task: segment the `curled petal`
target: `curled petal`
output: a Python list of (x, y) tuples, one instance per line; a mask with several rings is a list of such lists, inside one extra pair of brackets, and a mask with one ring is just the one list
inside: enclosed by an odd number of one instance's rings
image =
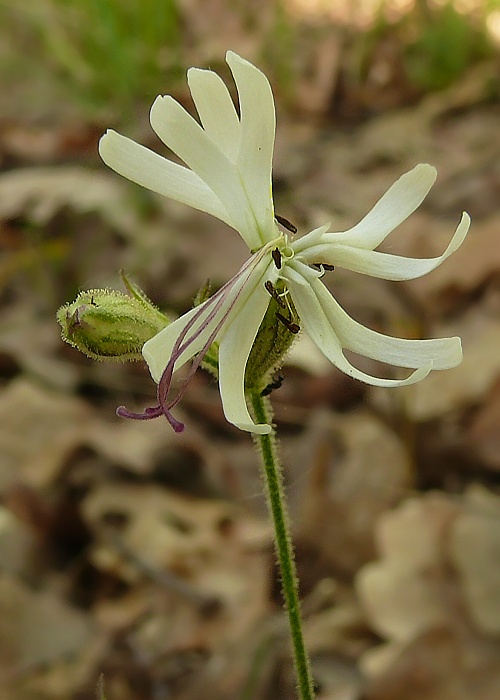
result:
[(108, 130), (100, 140), (99, 145), (99, 153), (104, 162), (117, 173), (134, 182), (152, 191), (212, 215), (230, 225), (234, 225), (228, 213), (219, 199), (200, 177), (190, 170), (163, 157), (147, 148), (112, 130)]
[(357, 248), (347, 245), (335, 243), (324, 243), (311, 247), (302, 257), (312, 263), (318, 261), (342, 267), (353, 271), (387, 280), (400, 281), (418, 278), (432, 271), (457, 250), (466, 237), (470, 224), (470, 216), (464, 212), (452, 239), (443, 254), (433, 258), (424, 259), (404, 257), (381, 252)]
[(274, 100), (271, 88), (266, 76), (253, 65), (229, 50), (225, 58), (233, 74), (238, 91), (240, 107), (241, 133), (240, 147), (237, 158), (238, 171), (248, 198), (261, 238), (261, 245), (275, 236), (274, 215), (271, 188), (271, 176), (276, 122)]
[(436, 180), (436, 171), (433, 166), (426, 164), (420, 164), (399, 178), (380, 199), (366, 216), (354, 227), (344, 232), (325, 234), (325, 242), (345, 243), (350, 246), (373, 250), (386, 238), (388, 234), (409, 217), (420, 205)]
[(313, 290), (320, 305), (331, 326), (334, 327), (343, 348), (385, 363), (397, 366), (415, 369), (432, 365), (432, 370), (439, 370), (448, 369), (457, 365), (462, 361), (461, 341), (459, 337), (431, 339), (403, 339), (385, 335), (372, 330), (358, 323), (346, 313), (327, 289), (322, 282), (316, 280), (313, 284)]
[(251, 349), (261, 323), (270, 301), (269, 296), (262, 283), (256, 286), (248, 300), (223, 334), (220, 342), (219, 353), (219, 384), (224, 413), (227, 420), (242, 430), (259, 434), (268, 434), (271, 430), (271, 426), (266, 424), (255, 424), (250, 416), (245, 399), (245, 374), (246, 366)]
[(236, 163), (240, 142), (240, 122), (231, 96), (223, 80), (213, 71), (191, 68), (188, 72), (188, 82), (193, 100), (204, 129), (220, 150), (231, 162)]
[[(417, 365), (419, 368), (404, 380), (395, 380), (379, 378), (367, 374), (359, 370), (348, 361), (343, 352), (348, 346), (337, 331), (335, 324), (337, 320), (326, 313), (319, 287), (323, 288), (330, 299), (332, 299), (320, 281), (303, 285), (294, 269), (290, 269), (287, 279), (295, 306), (301, 320), (301, 324), (326, 357), (343, 372), (352, 377), (371, 385), (386, 387), (394, 387), (412, 384), (422, 380), (434, 367), (431, 359), (424, 366)], [(397, 366), (415, 367), (415, 360), (408, 357), (403, 358), (401, 353), (396, 352), (394, 344), (388, 356), (397, 359)], [(383, 346), (379, 339), (379, 345), (373, 344), (377, 351), (372, 354), (363, 348), (357, 348), (362, 354), (367, 356), (382, 355)]]

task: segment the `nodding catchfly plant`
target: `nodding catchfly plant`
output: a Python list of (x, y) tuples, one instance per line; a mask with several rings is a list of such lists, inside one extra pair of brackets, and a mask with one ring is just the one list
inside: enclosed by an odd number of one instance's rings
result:
[[(120, 406), (119, 415), (144, 421), (164, 416), (177, 433), (185, 426), (174, 413), (198, 367), (203, 364), (217, 376), (224, 415), (229, 423), (252, 434), (259, 451), (273, 523), (283, 591), (289, 621), (300, 699), (314, 698), (313, 682), (302, 633), (296, 572), (284, 500), (283, 485), (268, 394), (281, 385), (280, 367), (287, 352), (300, 332), (307, 333), (327, 359), (350, 377), (378, 387), (403, 387), (423, 380), (432, 370), (446, 370), (462, 362), (461, 338), (403, 339), (383, 334), (359, 324), (344, 310), (323, 282), (337, 267), (386, 280), (403, 281), (421, 277), (438, 267), (461, 245), (469, 230), (470, 217), (464, 212), (443, 254), (423, 259), (398, 256), (376, 250), (389, 234), (418, 208), (436, 180), (436, 171), (430, 164), (419, 164), (398, 178), (360, 221), (347, 230), (337, 231), (327, 222), (302, 235), (288, 219), (275, 213), (272, 188), (272, 165), (276, 127), (274, 98), (267, 78), (259, 69), (230, 50), (225, 56), (238, 92), (238, 108), (223, 80), (214, 71), (190, 68), (187, 81), (199, 119), (195, 118), (171, 96), (159, 96), (151, 107), (150, 124), (161, 140), (184, 164), (168, 159), (110, 129), (100, 140), (99, 151), (104, 162), (116, 172), (142, 187), (220, 219), (239, 234), (249, 249), (248, 258), (234, 275), (212, 294), (200, 294), (193, 308), (172, 321), (159, 311), (133, 282), (123, 276), (128, 295), (105, 289), (81, 293), (75, 301), (57, 312), (64, 339), (95, 359), (144, 359), (157, 386), (156, 404), (136, 413)], [(360, 370), (347, 358), (346, 350), (409, 371), (404, 378), (379, 377)], [(174, 392), (173, 374), (191, 361)]]

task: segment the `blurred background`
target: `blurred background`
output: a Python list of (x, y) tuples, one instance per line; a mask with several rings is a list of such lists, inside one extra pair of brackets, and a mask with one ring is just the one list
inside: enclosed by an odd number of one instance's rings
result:
[[(118, 270), (123, 269), (171, 316), (185, 311), (208, 277), (215, 288), (232, 277), (247, 253), (237, 235), (218, 221), (140, 189), (107, 170), (97, 156), (97, 140), (109, 126), (165, 154), (148, 123), (149, 107), (157, 94), (172, 94), (193, 113), (184, 73), (191, 65), (216, 69), (235, 90), (223, 57), (232, 48), (267, 72), (277, 101), (278, 126), (274, 173), (275, 210), (305, 232), (330, 220), (335, 231), (353, 226), (399, 176), (419, 162), (430, 162), (438, 168), (438, 181), (420, 209), (384, 242), (386, 251), (428, 258), (444, 251), (464, 209), (472, 216), (473, 226), (464, 246), (432, 274), (414, 282), (395, 284), (335, 269), (324, 280), (343, 306), (360, 322), (387, 334), (416, 338), (461, 335), (464, 348), (463, 365), (399, 390), (373, 389), (349, 379), (323, 360), (303, 338), (294, 346), (283, 371), (284, 383), (272, 393), (297, 552), (307, 642), (321, 700), (499, 700), (500, 691), (500, 271), (499, 0), (37, 0), (0, 0), (0, 686), (3, 700), (102, 700), (214, 700), (293, 700), (295, 693), (270, 527), (251, 439), (224, 422), (216, 383), (199, 371), (179, 409), (187, 431), (176, 436), (165, 422), (131, 423), (115, 417), (117, 404), (140, 410), (154, 399), (154, 386), (143, 364), (94, 363), (61, 342), (54, 312), (83, 289), (121, 286)], [(358, 357), (361, 369), (393, 377), (395, 370)]]

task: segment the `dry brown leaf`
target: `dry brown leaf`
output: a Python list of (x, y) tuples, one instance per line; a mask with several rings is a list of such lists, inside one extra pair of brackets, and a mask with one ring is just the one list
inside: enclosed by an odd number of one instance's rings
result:
[(89, 407), (79, 399), (52, 391), (25, 378), (19, 378), (9, 384), (0, 396), (0, 424), (2, 428), (0, 435), (0, 490), (4, 491), (14, 484), (20, 482), (38, 489), (46, 488), (54, 480), (76, 445), (81, 444), (82, 435), (90, 419), (91, 413)]
[[(399, 395), (402, 399), (407, 416), (418, 423), (438, 418), (450, 412), (477, 405), (500, 377), (500, 322), (495, 315), (481, 312), (474, 308), (454, 324), (440, 325), (438, 335), (443, 337), (456, 335), (462, 338), (463, 352), (463, 361), (459, 366), (445, 371), (435, 371), (419, 383), (404, 388)], [(369, 390), (376, 405), (386, 407), (391, 398), (385, 390), (374, 388)]]
[[(435, 628), (424, 632), (409, 643), (400, 645), (393, 655), (392, 662), (385, 665), (384, 671), (379, 675), (370, 677), (363, 696), (370, 700), (470, 700), (475, 697), (484, 700), (496, 700), (500, 693), (499, 652), (497, 644), (475, 641), (465, 650), (462, 640), (450, 630), (443, 628)], [(375, 648), (373, 655), (377, 653)]]
[[(113, 464), (118, 464), (128, 470), (141, 474), (149, 473), (155, 461), (161, 453), (166, 451), (174, 445), (181, 449), (186, 443), (186, 439), (173, 433), (163, 421), (130, 421), (124, 420), (116, 421), (106, 420), (96, 416), (85, 435), (86, 444)], [(193, 437), (190, 430), (189, 444)]]
[(105, 219), (116, 224), (119, 229), (130, 230), (131, 226), (130, 217), (134, 216), (134, 225), (139, 223), (126, 199), (124, 186), (106, 173), (102, 173), (75, 166), (44, 167), (24, 168), (3, 173), (0, 177), (0, 219), (8, 220), (22, 216), (40, 226), (47, 224), (63, 207), (70, 207), (79, 213), (100, 211)]
[[(356, 588), (372, 628), (388, 642), (363, 653), (360, 663), (371, 681), (369, 697), (384, 698), (444, 697), (452, 700), (475, 696), (483, 687), (482, 676), (489, 677), (489, 687), (500, 687), (498, 634), (500, 622), (500, 589), (497, 564), (500, 547), (500, 529), (497, 524), (500, 513), (500, 499), (482, 489), (471, 489), (461, 503), (439, 492), (406, 500), (397, 509), (382, 516), (377, 526), (377, 540), (381, 558), (361, 569), (356, 578)], [(436, 665), (429, 659), (425, 668), (428, 673), (424, 678), (418, 676), (425, 644), (431, 651), (436, 644), (435, 655), (444, 654), (438, 674)], [(448, 654), (458, 655), (456, 662)], [(412, 694), (418, 688), (420, 696)]]
[(484, 465), (496, 471), (500, 470), (500, 383), (497, 382), (483, 404), (475, 414), (467, 431), (465, 440), (466, 444), (471, 446), (474, 452), (479, 458)]
[(0, 664), (2, 677), (37, 667), (80, 652), (89, 640), (91, 633), (91, 625), (87, 616), (66, 604), (61, 598), (47, 591), (33, 592), (18, 580), (3, 574), (0, 578), (0, 615), (2, 622), (0, 633)]
[[(112, 518), (118, 517), (126, 524), (121, 533), (122, 539), (131, 552), (142, 558), (150, 565), (182, 572), (188, 577), (195, 575), (204, 560), (215, 555), (222, 542), (221, 529), (225, 522), (232, 519), (235, 510), (228, 504), (191, 498), (162, 489), (154, 485), (122, 484), (108, 483), (96, 488), (82, 503), (82, 512), (89, 525), (98, 535)], [(95, 548), (93, 557), (99, 567), (109, 568), (109, 559), (116, 561), (118, 573), (128, 580), (136, 580), (142, 574), (133, 563), (120, 562), (121, 554), (104, 542)]]
[(25, 299), (21, 299), (17, 304), (12, 304), (9, 309), (1, 309), (2, 321), (0, 331), (0, 353), (8, 357), (26, 373), (39, 379), (46, 385), (68, 390), (74, 387), (78, 379), (78, 372), (76, 368), (56, 356), (57, 351), (61, 346), (60, 330), (54, 319), (41, 318), (35, 307), (28, 304)]
[(406, 501), (394, 511), (384, 514), (378, 523), (376, 532), (378, 547), (383, 559), (364, 566), (357, 575), (356, 586), (371, 623), (378, 633), (391, 640), (406, 641), (413, 638), (423, 630), (447, 622), (448, 608), (442, 593), (442, 582), (439, 572), (442, 556), (442, 537), (458, 509), (444, 497), (435, 494), (426, 500), (415, 498)]
[[(500, 274), (500, 215), (495, 215), (486, 220), (473, 222), (472, 230), (460, 248), (441, 266), (428, 275), (406, 284), (412, 293), (420, 302), (429, 306), (435, 305), (444, 292), (456, 290), (463, 294), (469, 294), (487, 282), (492, 276)], [(432, 231), (437, 234), (434, 238), (433, 249), (437, 255), (444, 249), (446, 237), (444, 228), (448, 228), (448, 240), (455, 222), (444, 223), (431, 224)], [(426, 240), (430, 240), (428, 226)], [(437, 248), (442, 243), (442, 249)]]
[(225, 502), (192, 498), (150, 485), (107, 484), (100, 487), (88, 496), (82, 505), (84, 517), (97, 536), (97, 540), (91, 552), (92, 559), (98, 568), (113, 572), (128, 581), (136, 581), (144, 576), (144, 572), (134, 559), (124, 557), (122, 551), (106, 538), (106, 523), (112, 518), (119, 517), (124, 524), (118, 536), (128, 552), (156, 570), (173, 572), (191, 584), (204, 596), (214, 596), (223, 601), (226, 609), (232, 609), (241, 624), (247, 614), (254, 618), (256, 605), (260, 610), (267, 579), (267, 571), (262, 569), (262, 559), (268, 546), (269, 532), (263, 533), (261, 526), (246, 519), (240, 520), (234, 507)]
[(470, 614), (478, 627), (487, 634), (500, 635), (500, 570), (499, 566), (500, 556), (500, 498), (479, 487), (473, 487), (467, 492), (463, 512), (457, 517), (451, 530), (450, 553), (462, 579), (464, 592)]
[[(380, 421), (368, 412), (339, 416), (317, 412), (311, 422), (312, 428), (303, 444), (307, 452), (306, 463), (311, 465), (306, 484), (301, 480), (301, 514), (297, 527), (302, 536), (316, 548), (326, 562), (331, 562), (342, 571), (353, 573), (374, 555), (373, 529), (379, 516), (398, 501), (410, 484), (408, 455), (398, 437)], [(304, 475), (304, 455), (299, 455), (302, 475)]]
[(0, 570), (8, 574), (21, 575), (26, 573), (26, 565), (35, 544), (35, 538), (26, 525), (19, 520), (15, 515), (4, 507), (0, 507)]
[[(261, 523), (241, 514), (229, 503), (191, 498), (150, 485), (109, 484), (96, 489), (83, 503), (83, 515), (96, 534), (96, 540), (90, 551), (91, 559), (96, 567), (137, 585), (145, 575), (145, 570), (155, 571), (159, 583), (163, 572), (176, 576), (186, 594), (173, 587), (174, 595), (168, 596), (168, 585), (156, 587), (158, 599), (148, 596), (152, 612), (144, 616), (134, 633), (134, 638), (143, 652), (154, 657), (189, 649), (223, 649), (234, 642), (241, 641), (263, 616), (267, 608), (269, 570), (265, 563), (269, 546), (269, 532), (263, 533)], [(117, 535), (123, 546), (117, 548), (116, 541), (108, 539), (106, 522), (117, 515), (124, 524)], [(195, 599), (217, 599), (220, 604), (216, 613), (207, 617)], [(119, 610), (113, 618), (120, 619)]]

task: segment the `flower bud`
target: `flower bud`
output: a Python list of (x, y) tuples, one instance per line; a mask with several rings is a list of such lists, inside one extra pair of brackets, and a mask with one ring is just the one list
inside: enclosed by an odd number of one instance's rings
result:
[(62, 306), (57, 313), (57, 319), (62, 329), (62, 338), (71, 345), (95, 360), (133, 361), (142, 360), (141, 350), (145, 342), (150, 339), (170, 323), (169, 319), (159, 311), (139, 288), (123, 276), (126, 286), (132, 296), (110, 289), (93, 290), (81, 292), (73, 303)]

